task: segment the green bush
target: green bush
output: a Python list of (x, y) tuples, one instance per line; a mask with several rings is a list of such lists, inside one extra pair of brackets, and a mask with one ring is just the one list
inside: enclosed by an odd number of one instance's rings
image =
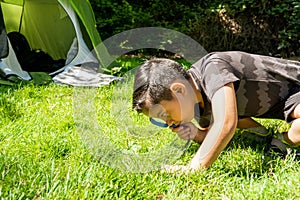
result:
[(153, 0), (147, 1), (143, 0), (139, 1), (133, 0), (117, 0), (113, 2), (106, 0), (90, 0), (91, 3), (94, 10), (96, 16), (97, 26), (103, 40), (113, 35), (121, 32), (126, 30), (141, 27), (147, 27), (151, 26), (160, 27), (164, 27), (182, 31), (183, 32), (187, 32), (188, 27), (188, 20), (193, 18), (193, 12), (191, 12), (190, 7), (182, 2), (178, 1), (174, 2), (169, 0), (165, 1), (157, 0)]
[(95, 12), (98, 29), (102, 38), (105, 39), (120, 32), (134, 28), (155, 26), (167, 28), (179, 31), (190, 36), (197, 41), (208, 51), (238, 50), (269, 55), (287, 57), (300, 56), (300, 5), (299, 1), (293, 0), (275, 0), (271, 1), (263, 0), (229, 0), (195, 1), (147, 0), (117, 0), (113, 1), (107, 0), (90, 0)]

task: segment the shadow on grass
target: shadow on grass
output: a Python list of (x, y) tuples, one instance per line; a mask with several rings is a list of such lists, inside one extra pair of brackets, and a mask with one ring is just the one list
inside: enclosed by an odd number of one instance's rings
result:
[[(289, 168), (294, 169), (294, 167), (298, 166), (300, 161), (300, 147), (291, 149), (291, 151), (288, 156), (284, 158), (278, 155), (267, 155), (265, 152), (268, 147), (269, 141), (267, 140), (258, 142), (254, 140), (246, 139), (238, 130), (234, 137), (223, 151), (219, 157), (208, 170), (211, 171), (211, 169), (215, 173), (225, 174), (230, 177), (237, 177), (249, 179), (252, 178), (258, 178), (264, 176), (271, 176), (275, 173), (283, 171), (282, 168)], [(190, 159), (194, 156), (200, 145), (193, 143), (186, 151), (182, 158), (187, 165)]]
[[(225, 150), (231, 152), (226, 154), (227, 160), (231, 159), (231, 161), (224, 161), (228, 163), (223, 166), (225, 171), (229, 172), (232, 176), (247, 177), (260, 177), (266, 175), (270, 176), (284, 168), (294, 164), (297, 165), (299, 164), (299, 158), (300, 148), (296, 148), (290, 149), (290, 153), (286, 156), (280, 154), (274, 153), (268, 154), (267, 151), (268, 151), (272, 136), (260, 141), (259, 142), (253, 139), (249, 139), (247, 140), (243, 134), (237, 133)], [(229, 157), (233, 157), (232, 159)]]

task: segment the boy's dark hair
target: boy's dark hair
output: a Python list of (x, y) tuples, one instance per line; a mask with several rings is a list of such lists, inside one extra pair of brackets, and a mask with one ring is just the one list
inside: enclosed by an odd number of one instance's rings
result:
[(133, 100), (133, 109), (138, 112), (142, 112), (146, 109), (146, 103), (149, 103), (153, 105), (159, 103), (163, 100), (172, 100), (172, 93), (170, 89), (170, 85), (176, 80), (180, 79), (184, 79), (188, 80), (191, 78), (187, 72), (179, 63), (169, 59), (156, 58), (147, 61), (138, 68), (135, 75), (134, 85)]

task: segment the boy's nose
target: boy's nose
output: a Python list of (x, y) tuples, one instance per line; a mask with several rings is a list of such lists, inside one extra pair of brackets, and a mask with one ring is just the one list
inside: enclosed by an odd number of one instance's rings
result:
[(174, 123), (174, 121), (170, 119), (168, 119), (167, 121), (166, 119), (166, 124), (167, 122), (168, 126), (172, 126)]

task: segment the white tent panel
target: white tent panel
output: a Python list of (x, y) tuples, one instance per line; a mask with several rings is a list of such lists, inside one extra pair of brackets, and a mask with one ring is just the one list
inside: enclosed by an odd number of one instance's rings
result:
[(75, 29), (78, 47), (78, 51), (77, 56), (73, 59), (71, 63), (66, 63), (69, 65), (74, 65), (81, 64), (84, 62), (98, 62), (98, 60), (94, 57), (84, 41), (83, 38), (79, 23), (75, 13), (70, 4), (71, 3), (67, 3), (63, 4), (60, 0), (59, 1), (64, 8), (68, 14), (70, 18), (73, 23)]
[(10, 43), (9, 39), (8, 38), (9, 49), (9, 53), (7, 57), (6, 58), (2, 58), (2, 60), (0, 60), (0, 68), (5, 74), (6, 75), (16, 75), (21, 78), (25, 80), (30, 80), (31, 78), (29, 74), (25, 71), (23, 71), (20, 65), (14, 52)]
[[(98, 61), (93, 55), (87, 46), (83, 39), (83, 38), (79, 23), (75, 13), (70, 4), (71, 3), (64, 2), (64, 3), (60, 0), (59, 1), (60, 3), (65, 10), (68, 14), (72, 22), (75, 29), (76, 34), (76, 38), (74, 38), (73, 42), (69, 50), (68, 55), (66, 59), (66, 66), (63, 68), (57, 71), (50, 74), (50, 75), (55, 74), (59, 72), (64, 70), (68, 70), (68, 68), (74, 66), (89, 62), (93, 62), (98, 63)], [(76, 56), (73, 52), (77, 52)]]

